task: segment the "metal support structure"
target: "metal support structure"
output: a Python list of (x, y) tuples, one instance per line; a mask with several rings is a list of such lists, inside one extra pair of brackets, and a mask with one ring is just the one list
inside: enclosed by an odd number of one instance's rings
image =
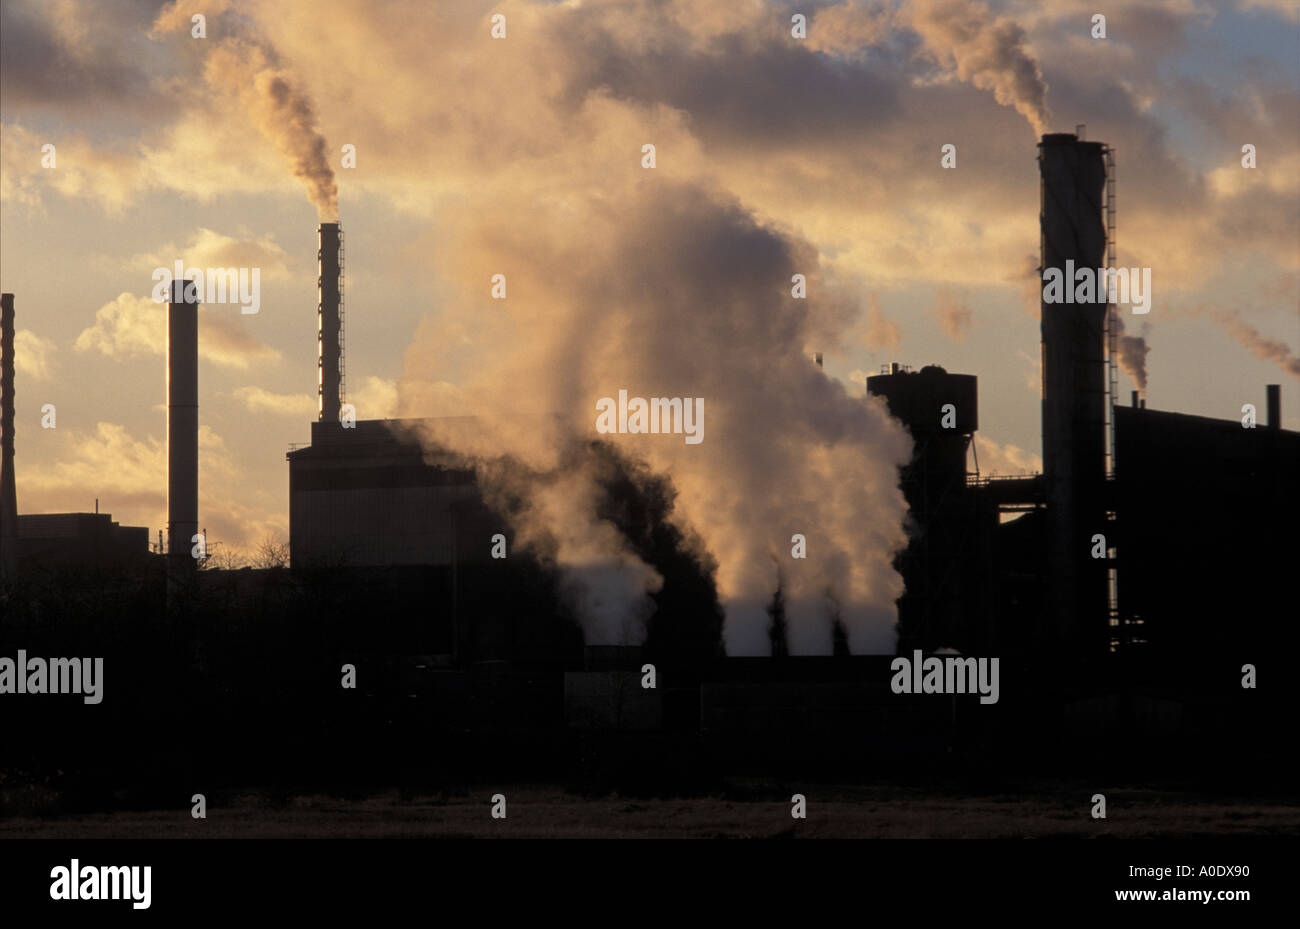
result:
[(338, 234), (338, 349), (339, 383), (338, 389), (340, 407), (346, 403), (345, 324), (345, 263), (344, 232), (340, 223)]
[[(1109, 480), (1114, 480), (1116, 463), (1115, 432), (1115, 419), (1114, 412), (1118, 388), (1117, 367), (1118, 311), (1113, 290), (1108, 289), (1108, 302), (1106, 324), (1107, 397), (1105, 406), (1106, 428), (1106, 473)], [(1107, 145), (1104, 150), (1106, 173), (1105, 200), (1106, 248), (1106, 269), (1116, 269), (1116, 189), (1114, 148)]]

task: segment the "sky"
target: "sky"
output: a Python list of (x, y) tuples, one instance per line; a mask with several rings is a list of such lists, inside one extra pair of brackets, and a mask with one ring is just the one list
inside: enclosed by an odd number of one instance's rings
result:
[[(1285, 427), (1300, 429), (1300, 9), (1294, 2), (1180, 0), (782, 3), (700, 0), (475, 3), (4, 0), (0, 7), (0, 288), (17, 296), (17, 487), (21, 513), (100, 510), (157, 534), (166, 514), (164, 314), (150, 298), (157, 266), (260, 268), (260, 312), (204, 306), (200, 340), (200, 520), (210, 539), (243, 550), (288, 532), (288, 445), (306, 442), (316, 408), (316, 224), (336, 208), (345, 232), (347, 386), (359, 419), (497, 411), (577, 412), (618, 389), (708, 398), (720, 439), (693, 460), (685, 447), (642, 449), (649, 467), (678, 476), (684, 519), (719, 560), (723, 593), (762, 588), (744, 576), (765, 543), (728, 552), (737, 535), (788, 522), (786, 513), (740, 514), (742, 504), (792, 486), (791, 508), (818, 508), (819, 489), (845, 482), (880, 505), (832, 500), (824, 511), (881, 523), (867, 543), (882, 555), (857, 581), (875, 605), (892, 602), (887, 553), (900, 540), (901, 500), (890, 481), (907, 445), (879, 416), (845, 412), (864, 395), (864, 377), (895, 361), (979, 376), (979, 467), (1006, 475), (1040, 469), (1036, 137), (1076, 127), (1116, 148), (1118, 265), (1152, 268), (1151, 313), (1125, 319), (1129, 350), (1121, 397), (1143, 376), (1149, 407), (1233, 420), (1280, 382)], [(503, 433), (492, 438), (541, 469), (559, 464), (540, 438)], [(551, 483), (536, 515), (572, 514), (582, 487)], [(575, 515), (574, 558), (600, 534)], [(790, 301), (791, 273), (809, 277), (806, 301)], [(764, 446), (739, 439), (740, 424), (762, 428)], [(489, 280), (506, 273), (508, 298), (493, 300)], [(824, 377), (805, 363), (814, 350), (825, 353)], [(941, 168), (942, 146), (956, 146), (956, 168)], [(41, 428), (44, 404), (55, 405), (55, 428)], [(1256, 168), (1242, 167), (1244, 144), (1256, 146)], [(1096, 12), (1106, 15), (1106, 38), (1092, 37)], [(205, 37), (193, 36), (193, 13), (205, 15)], [(493, 14), (504, 15), (505, 37), (493, 38)], [(806, 16), (806, 35), (792, 35), (794, 14)], [(643, 145), (655, 145), (655, 167), (643, 166)]]

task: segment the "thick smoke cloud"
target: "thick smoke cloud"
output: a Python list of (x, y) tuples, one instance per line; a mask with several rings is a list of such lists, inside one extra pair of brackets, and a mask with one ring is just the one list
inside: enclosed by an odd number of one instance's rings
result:
[[(576, 439), (599, 438), (669, 480), (676, 494), (671, 520), (701, 547), (701, 562), (715, 562), (718, 592), (726, 613), (725, 644), (731, 654), (767, 654), (768, 606), (781, 578), (792, 653), (831, 653), (833, 618), (843, 623), (854, 652), (886, 652), (893, 648), (894, 600), (902, 588), (890, 558), (905, 543), (897, 467), (910, 457), (909, 439), (876, 401), (852, 398), (808, 360), (811, 347), (836, 350), (835, 333), (847, 331), (859, 312), (823, 279), (814, 250), (793, 236), (760, 224), (736, 202), (695, 185), (640, 178), (618, 186), (619, 211), (608, 209), (609, 189), (532, 209), (527, 230), (514, 219), (525, 204), (501, 202), (448, 212), (439, 246), (447, 265), (463, 270), (462, 311), (430, 323), (407, 354), (402, 414), (473, 413), (480, 419), (432, 424), (429, 442), (473, 463), (490, 494), (529, 501), (514, 515), (517, 537), (552, 556), (568, 582), (584, 592), (590, 608), (583, 613), (589, 641), (621, 640), (642, 621), (657, 575), (637, 560), (598, 513), (601, 496), (598, 467)], [(704, 439), (689, 446), (681, 435), (594, 435), (596, 401), (622, 390), (631, 396), (704, 398)], [(472, 350), (480, 362), (451, 403), (439, 383), (456, 354)], [(482, 298), (493, 269), (508, 270), (508, 299), (494, 304)], [(793, 299), (790, 280), (797, 273), (808, 275), (809, 300)], [(807, 559), (790, 557), (795, 533), (807, 538)]]

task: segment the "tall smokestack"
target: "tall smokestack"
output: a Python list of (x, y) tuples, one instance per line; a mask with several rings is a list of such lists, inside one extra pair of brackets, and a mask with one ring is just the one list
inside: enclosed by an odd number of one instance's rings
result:
[(344, 389), (343, 374), (342, 273), (342, 235), (340, 223), (322, 223), (319, 227), (318, 257), (319, 261), (318, 346), (318, 420), (324, 423), (339, 423)]
[(9, 579), (15, 575), (17, 564), (17, 518), (14, 446), (14, 390), (15, 356), (14, 347), (15, 331), (13, 294), (0, 294), (0, 578)]
[(1267, 428), (1277, 430), (1282, 429), (1280, 402), (1280, 384), (1268, 384), (1266, 388), (1267, 420)]
[[(1053, 644), (1069, 648), (1075, 654), (1095, 655), (1107, 647), (1106, 602), (1106, 562), (1089, 556), (1092, 535), (1106, 532), (1105, 505), (1105, 325), (1107, 306), (1102, 297), (1091, 303), (1041, 303), (1043, 385), (1042, 415), (1044, 471), (1048, 489), (1048, 565), (1051, 578), (1049, 599)], [(1065, 290), (1074, 290), (1073, 274), (1066, 275), (1066, 261), (1073, 261), (1073, 268), (1102, 269), (1107, 241), (1102, 198), (1106, 180), (1105, 147), (1101, 142), (1084, 142), (1070, 134), (1046, 134), (1039, 143), (1041, 269), (1060, 268)]]
[(192, 281), (173, 280), (167, 320), (168, 452), (168, 554), (192, 564), (190, 557), (193, 537), (198, 531), (197, 509), (198, 491), (198, 406), (197, 402), (198, 314), (198, 290)]

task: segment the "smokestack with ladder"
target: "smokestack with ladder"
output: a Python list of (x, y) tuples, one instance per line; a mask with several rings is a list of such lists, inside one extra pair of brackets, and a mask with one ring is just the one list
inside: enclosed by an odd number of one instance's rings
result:
[[(1107, 648), (1107, 577), (1105, 560), (1090, 558), (1090, 541), (1097, 533), (1107, 534), (1105, 497), (1107, 372), (1105, 351), (1107, 304), (1094, 288), (1093, 299), (1082, 302), (1048, 302), (1045, 288), (1041, 309), (1043, 391), (1042, 406), (1043, 456), (1048, 499), (1049, 626), (1046, 639), (1073, 654), (1097, 655)], [(1103, 269), (1108, 246), (1103, 201), (1107, 175), (1106, 148), (1101, 142), (1086, 142), (1070, 134), (1046, 134), (1039, 143), (1041, 272), (1058, 271), (1067, 291), (1075, 288), (1074, 269)]]
[(342, 273), (342, 235), (340, 223), (323, 223), (319, 225), (318, 254), (319, 263), (318, 342), (318, 420), (323, 423), (339, 423), (345, 390), (343, 348)]
[(15, 409), (14, 404), (15, 340), (14, 294), (0, 294), (0, 579), (8, 580), (15, 576), (17, 565), (17, 519), (14, 438)]
[(193, 281), (174, 280), (168, 311), (167, 327), (168, 449), (168, 553), (180, 563), (196, 564), (191, 556), (193, 537), (198, 531), (197, 509), (198, 489), (198, 437), (197, 392), (198, 292)]

